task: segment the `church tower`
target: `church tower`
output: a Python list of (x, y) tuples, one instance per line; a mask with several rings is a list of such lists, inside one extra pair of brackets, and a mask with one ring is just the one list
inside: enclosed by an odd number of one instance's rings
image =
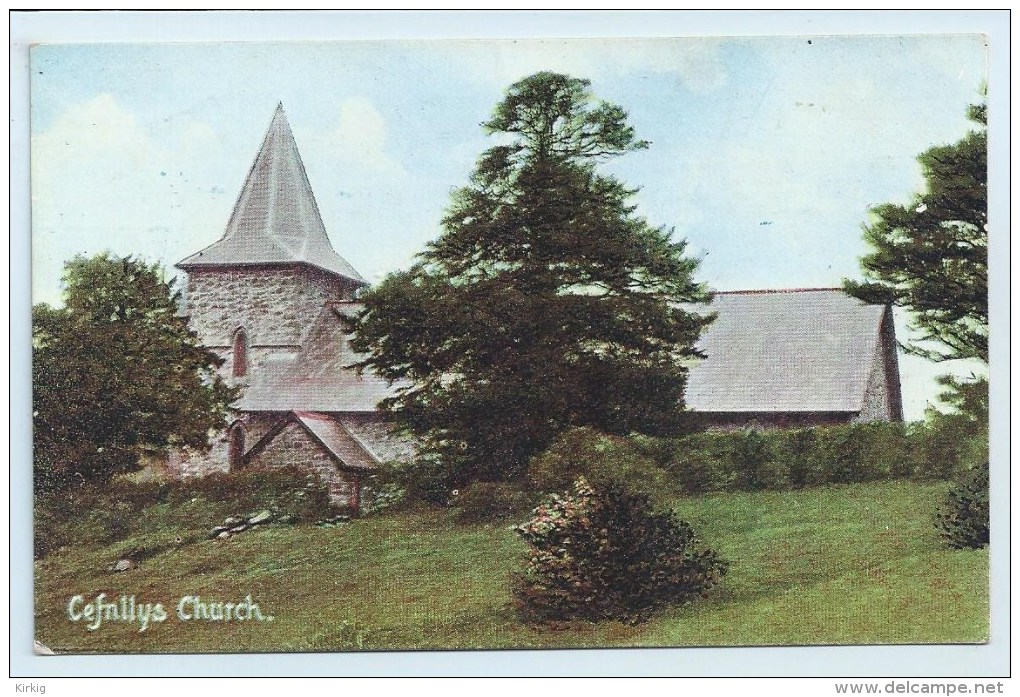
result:
[(310, 321), (327, 304), (353, 300), (356, 289), (367, 284), (360, 274), (334, 250), (330, 243), (282, 103), (277, 108), (220, 240), (176, 264), (188, 274), (185, 312), (203, 344), (219, 353), (226, 361), (223, 369), (227, 377), (246, 385), (259, 385), (274, 362), (288, 362), (295, 356)]
[(314, 472), (329, 489), (333, 501), (356, 513), (360, 508), (361, 479), (382, 461), (405, 458), (414, 444), (393, 436), (387, 419), (378, 409), (379, 401), (393, 394), (393, 385), (369, 372), (349, 368), (358, 358), (350, 349), (348, 320), (361, 310), (354, 297), (366, 280), (331, 246), (282, 104), (276, 110), (220, 240), (176, 264), (188, 274), (184, 311), (203, 345), (217, 352), (226, 361), (221, 369), (228, 381), (242, 388), (240, 398), (232, 406), (232, 424), (213, 439), (208, 454), (181, 449), (170, 454), (168, 471), (182, 477), (249, 467), (264, 468), (295, 466)]

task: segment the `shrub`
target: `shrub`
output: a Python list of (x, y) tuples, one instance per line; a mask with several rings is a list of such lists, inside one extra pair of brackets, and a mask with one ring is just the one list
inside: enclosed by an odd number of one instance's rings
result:
[(411, 461), (390, 467), (377, 474), (376, 485), (380, 487), (385, 484), (394, 484), (396, 489), (402, 489), (407, 502), (420, 502), (438, 506), (446, 506), (450, 504), (451, 494), (462, 483), (456, 467), (437, 457), (430, 455), (424, 455)]
[(645, 448), (640, 447), (632, 438), (607, 435), (590, 428), (584, 427), (570, 430), (544, 452), (534, 458), (529, 465), (528, 480), (533, 489), (539, 492), (548, 493), (567, 490), (580, 476), (596, 486), (615, 484), (628, 492), (647, 495), (657, 502), (665, 502), (679, 491), (676, 481), (650, 457)]
[(881, 474), (876, 467), (876, 463), (867, 457), (867, 439), (870, 432), (860, 425), (841, 425), (818, 429), (816, 457), (825, 469), (825, 482), (830, 483), (851, 483), (872, 481), (879, 478)]
[(946, 498), (938, 514), (937, 526), (950, 546), (956, 548), (981, 548), (989, 544), (989, 466), (986, 462), (966, 472), (964, 477), (948, 491)]
[(959, 434), (944, 430), (932, 423), (916, 424), (910, 433), (911, 477), (921, 480), (937, 480), (953, 478), (961, 473), (961, 449), (965, 441)]
[(899, 479), (914, 476), (914, 463), (911, 451), (910, 426), (902, 423), (874, 422), (860, 425), (863, 437), (867, 438), (865, 457), (874, 461), (874, 479), (894, 478)]
[(799, 488), (834, 483), (852, 483), (907, 476), (913, 471), (912, 443), (903, 424), (863, 423), (795, 429), (746, 429), (738, 431), (706, 431), (674, 440), (667, 468), (684, 490), (693, 493), (715, 490), (749, 490)]
[(734, 487), (741, 490), (760, 490), (772, 488), (784, 488), (788, 482), (788, 471), (783, 462), (776, 461), (773, 451), (776, 432), (765, 433), (755, 427), (729, 433), (728, 462)]
[(521, 520), (530, 512), (533, 505), (532, 495), (517, 487), (505, 483), (489, 482), (478, 482), (467, 485), (453, 500), (458, 508), (457, 521), (467, 523), (487, 521), (516, 517)]
[(827, 482), (827, 473), (818, 456), (818, 429), (806, 428), (778, 432), (775, 437), (775, 458), (786, 463), (789, 488), (801, 488), (821, 485)]
[(296, 466), (273, 468), (249, 468), (227, 473), (216, 473), (203, 477), (165, 484), (169, 491), (168, 501), (179, 501), (196, 497), (215, 502), (233, 502), (238, 514), (267, 509), (302, 522), (315, 522), (335, 513), (335, 507), (331, 504), (328, 489), (315, 474)]
[(35, 499), (34, 537), (36, 558), (40, 558), (63, 546), (74, 544), (107, 544), (126, 539), (137, 532), (144, 512), (160, 505), (171, 507), (180, 526), (196, 528), (204, 535), (210, 526), (219, 523), (222, 517), (194, 519), (187, 505), (194, 499), (214, 504), (201, 510), (214, 515), (245, 514), (267, 509), (298, 522), (314, 522), (329, 516), (335, 510), (330, 502), (328, 490), (315, 475), (296, 467), (273, 469), (249, 469), (228, 473), (219, 473), (196, 479), (135, 482), (125, 478), (117, 478), (104, 485), (88, 485), (39, 494)]
[(695, 535), (687, 523), (678, 519), (673, 512), (655, 512), (647, 496), (627, 493), (614, 484), (594, 489), (581, 477), (566, 496), (555, 496), (537, 508), (532, 519), (514, 529), (530, 547), (530, 557), (524, 572), (516, 576), (513, 591), (517, 610), (527, 621), (549, 621), (579, 619), (595, 620), (612, 619), (638, 621), (665, 605), (678, 604), (705, 594), (720, 581), (728, 566), (711, 550), (699, 549)]
[(754, 428), (735, 431), (708, 431), (683, 437), (676, 442), (669, 469), (690, 493), (714, 490), (753, 490), (784, 487), (787, 483), (787, 471), (784, 465), (775, 458), (774, 451), (777, 431), (764, 431)]
[(665, 468), (682, 493), (693, 495), (729, 489), (733, 478), (732, 469), (725, 466), (723, 459), (716, 452), (706, 447), (703, 441), (699, 442), (692, 437), (673, 442)]
[(944, 412), (931, 407), (927, 412), (925, 423), (914, 431), (914, 475), (920, 478), (952, 478), (963, 474), (976, 467), (987, 466), (988, 457), (989, 421), (988, 383), (986, 378), (962, 380), (943, 375), (938, 381), (944, 389), (940, 396), (940, 403), (948, 409)]
[(398, 508), (405, 502), (407, 497), (406, 490), (397, 483), (377, 475), (370, 475), (364, 489), (362, 501), (362, 512), (370, 515), (391, 508)]

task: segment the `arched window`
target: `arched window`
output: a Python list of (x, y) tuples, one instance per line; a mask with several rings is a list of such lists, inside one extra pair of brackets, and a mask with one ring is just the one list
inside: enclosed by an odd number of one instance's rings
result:
[(241, 467), (245, 446), (245, 432), (243, 424), (239, 422), (233, 425), (229, 432), (228, 461), (230, 470), (233, 471)]
[(232, 373), (233, 377), (242, 377), (246, 375), (248, 371), (248, 341), (247, 336), (243, 328), (239, 328), (234, 334), (233, 343), (233, 368)]

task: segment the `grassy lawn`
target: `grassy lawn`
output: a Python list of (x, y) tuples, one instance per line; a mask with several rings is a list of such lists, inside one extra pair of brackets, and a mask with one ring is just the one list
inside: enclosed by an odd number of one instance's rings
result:
[[(980, 643), (988, 637), (988, 551), (953, 551), (940, 544), (931, 521), (946, 483), (889, 482), (787, 492), (729, 493), (677, 500), (676, 508), (708, 544), (731, 562), (730, 572), (708, 599), (675, 608), (637, 627), (613, 622), (541, 629), (519, 623), (510, 607), (508, 576), (521, 565), (523, 546), (505, 524), (456, 526), (449, 511), (414, 511), (368, 517), (338, 528), (270, 527), (223, 541), (195, 540), (196, 533), (217, 522), (215, 517), (199, 526), (183, 506), (153, 506), (141, 517), (132, 538), (111, 545), (71, 547), (35, 563), (36, 638), (59, 652), (331, 651), (336, 650), (607, 646), (700, 646), (873, 643)], [(110, 599), (134, 594), (136, 602), (163, 603), (170, 618), (139, 633), (139, 623), (107, 622), (93, 632), (67, 617), (70, 597), (82, 593), (87, 602), (102, 592)], [(234, 603), (250, 594), (272, 621), (183, 622), (174, 615), (178, 599), (187, 595)], [(105, 569), (127, 549), (183, 538), (128, 572), (113, 574)]]

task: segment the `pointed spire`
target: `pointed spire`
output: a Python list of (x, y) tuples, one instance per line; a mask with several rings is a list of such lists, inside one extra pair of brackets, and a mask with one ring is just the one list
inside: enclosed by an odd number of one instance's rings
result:
[(363, 284), (365, 280), (350, 264), (336, 253), (330, 243), (281, 100), (277, 107), (258, 153), (252, 165), (222, 237), (218, 242), (180, 262), (178, 266), (183, 269), (201, 266), (243, 265), (281, 263), (305, 263)]

